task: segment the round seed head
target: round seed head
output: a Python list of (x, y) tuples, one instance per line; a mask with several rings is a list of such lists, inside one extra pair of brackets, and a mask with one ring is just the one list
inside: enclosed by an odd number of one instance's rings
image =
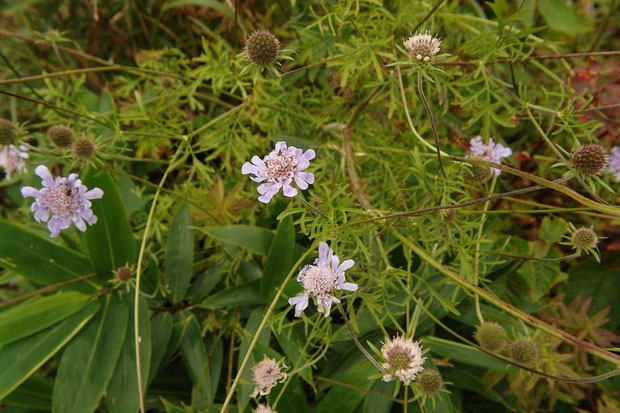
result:
[(422, 392), (427, 395), (430, 396), (437, 394), (441, 390), (442, 384), (442, 379), (440, 373), (436, 370), (425, 370), (417, 377), (419, 387)]
[(475, 334), (475, 337), (481, 347), (486, 350), (492, 352), (500, 352), (506, 345), (505, 337), (506, 333), (502, 326), (493, 322), (486, 322), (480, 326), (479, 326)]
[(130, 280), (132, 275), (132, 269), (126, 266), (121, 266), (123, 267), (118, 268), (116, 274), (118, 278), (121, 282), (126, 282)]
[(83, 136), (74, 141), (73, 146), (73, 152), (76, 157), (80, 159), (86, 159), (92, 157), (95, 152), (95, 145), (93, 141)]
[(280, 47), (280, 41), (268, 30), (259, 29), (251, 33), (246, 40), (244, 49), (250, 62), (259, 66), (265, 66), (275, 62), (277, 58)]
[(593, 230), (588, 228), (582, 227), (577, 230), (572, 236), (572, 244), (576, 249), (581, 250), (595, 248), (598, 242), (597, 234)]
[(165, 76), (161, 78), (161, 83), (164, 88), (169, 89), (173, 87), (173, 81), (170, 77), (166, 76)]
[(534, 363), (538, 358), (538, 350), (536, 346), (530, 339), (523, 338), (517, 340), (513, 342), (510, 348), (510, 353), (512, 358), (518, 363), (526, 365), (530, 365)]
[(18, 130), (16, 125), (8, 119), (0, 118), (0, 146), (11, 145), (15, 144), (18, 134)]
[(48, 137), (52, 143), (59, 147), (63, 148), (70, 146), (73, 140), (73, 131), (69, 128), (65, 126), (61, 125), (56, 125), (48, 129)]
[[(488, 182), (491, 178), (493, 173), (492, 169), (484, 165), (474, 163), (469, 165), (469, 168), (463, 168), (463, 177), (464, 181), (470, 184), (483, 183)], [(474, 159), (478, 159), (476, 156)]]
[(600, 145), (591, 143), (583, 145), (576, 149), (572, 156), (572, 161), (573, 165), (577, 171), (587, 176), (592, 176), (600, 174), (604, 169), (607, 163), (607, 154), (605, 148)]

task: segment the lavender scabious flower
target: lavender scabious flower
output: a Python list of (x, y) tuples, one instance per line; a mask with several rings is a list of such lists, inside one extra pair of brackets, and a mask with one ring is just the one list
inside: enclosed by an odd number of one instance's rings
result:
[[(501, 163), (501, 158), (510, 156), (512, 152), (511, 148), (505, 147), (499, 143), (495, 143), (492, 138), (489, 139), (489, 143), (485, 144), (480, 136), (470, 139), (470, 151), (472, 155), (477, 156), (483, 160), (495, 163)], [(499, 176), (501, 173), (500, 169), (493, 168), (494, 175)]]
[(257, 408), (255, 409), (254, 413), (277, 413), (277, 412), (269, 407), (269, 406), (261, 404), (258, 404)]
[(26, 168), (25, 160), (29, 158), (26, 147), (22, 145), (18, 147), (11, 144), (0, 148), (0, 167), (4, 168), (6, 177), (6, 179), (10, 179), (14, 171), (17, 171), (21, 173), (25, 172)]
[(255, 182), (268, 181), (260, 185), (257, 189), (260, 195), (258, 200), (264, 203), (268, 203), (271, 199), (282, 188), (284, 195), (288, 197), (295, 197), (299, 191), (291, 186), (293, 179), (298, 187), (303, 190), (307, 189), (309, 185), (314, 182), (314, 174), (307, 172), (302, 172), (309, 166), (310, 162), (315, 156), (315, 151), (310, 149), (304, 152), (300, 149), (292, 146), (288, 147), (285, 141), (277, 142), (273, 151), (262, 159), (257, 156), (252, 157), (251, 162), (246, 162), (241, 169), (243, 174), (252, 174), (255, 176), (249, 177)]
[(608, 166), (610, 170), (615, 177), (618, 182), (620, 182), (620, 147), (615, 147), (611, 149), (611, 153), (608, 157)]
[(329, 316), (330, 310), (332, 303), (338, 303), (341, 301), (329, 294), (332, 289), (341, 290), (356, 291), (358, 287), (355, 283), (351, 283), (345, 282), (345, 271), (354, 265), (354, 260), (347, 260), (341, 263), (338, 256), (334, 255), (332, 251), (325, 242), (319, 242), (319, 258), (315, 260), (314, 265), (308, 265), (303, 268), (298, 275), (297, 280), (303, 287), (305, 291), (301, 294), (289, 299), (289, 305), (295, 305), (295, 316), (299, 317), (304, 310), (308, 307), (309, 297), (312, 294), (316, 299), (317, 306), (319, 311), (324, 313), (326, 317)]
[(255, 397), (258, 395), (266, 395), (270, 393), (271, 389), (277, 385), (280, 382), (286, 379), (287, 375), (283, 370), (287, 367), (284, 365), (280, 366), (280, 363), (274, 359), (270, 359), (265, 357), (262, 361), (258, 363), (252, 368), (253, 376), (252, 380), (257, 385), (251, 397)]
[(425, 32), (421, 32), (410, 36), (403, 44), (408, 51), (411, 57), (419, 61), (429, 62), (439, 52), (441, 41), (437, 37), (432, 35), (427, 31)]
[(39, 189), (27, 186), (21, 189), (23, 197), (34, 197), (35, 201), (31, 204), (31, 209), (34, 213), (34, 217), (37, 222), (47, 222), (51, 238), (57, 237), (62, 229), (67, 229), (73, 223), (82, 232), (86, 231), (86, 223), (93, 226), (97, 221), (97, 217), (92, 213), (90, 200), (102, 198), (104, 192), (98, 188), (90, 190), (80, 182), (77, 174), (70, 174), (67, 178), (63, 177), (53, 178), (46, 166), (40, 164), (34, 171), (42, 180), (43, 188)]
[(382, 380), (388, 382), (392, 380), (396, 377), (406, 385), (415, 380), (416, 374), (424, 370), (422, 366), (426, 358), (422, 356), (422, 351), (419, 342), (415, 342), (411, 339), (407, 339), (401, 336), (397, 336), (382, 345), (381, 352), (385, 361), (381, 366), (386, 370)]

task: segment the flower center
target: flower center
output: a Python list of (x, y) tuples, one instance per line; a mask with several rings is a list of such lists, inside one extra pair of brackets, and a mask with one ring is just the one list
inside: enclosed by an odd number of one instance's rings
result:
[(410, 361), (410, 356), (408, 352), (403, 348), (399, 347), (395, 347), (389, 351), (388, 358), (389, 363), (394, 370), (399, 370), (408, 368)]
[(336, 278), (332, 270), (326, 267), (312, 266), (305, 272), (302, 284), (305, 290), (317, 296), (323, 295), (329, 293), (334, 286)]
[(269, 180), (273, 182), (290, 178), (292, 178), (294, 174), (294, 171), (297, 165), (297, 161), (291, 156), (278, 155), (268, 156), (268, 158), (266, 161), (267, 169), (266, 173)]
[(47, 199), (48, 204), (53, 214), (61, 216), (66, 216), (74, 214), (80, 205), (78, 197), (65, 185), (59, 184), (50, 189)]

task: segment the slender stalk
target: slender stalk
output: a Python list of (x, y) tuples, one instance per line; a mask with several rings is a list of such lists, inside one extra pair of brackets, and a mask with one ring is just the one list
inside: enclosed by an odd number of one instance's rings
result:
[(302, 202), (305, 205), (321, 216), (326, 219), (330, 219), (328, 217), (317, 208), (304, 199), (303, 197), (298, 194), (294, 197), (296, 198)]
[(145, 230), (142, 240), (138, 258), (136, 277), (136, 281), (134, 301), (134, 332), (136, 359), (137, 378), (138, 382), (140, 409), (141, 413), (145, 413), (144, 395), (142, 385), (141, 358), (139, 327), (139, 303), (140, 289), (142, 270), (142, 266), (148, 235), (159, 196), (162, 188), (169, 174), (174, 168), (175, 161), (181, 153), (182, 143), (177, 149), (165, 172), (160, 181), (153, 200), (146, 223)]
[(385, 370), (375, 359), (362, 345), (359, 341), (349, 321), (345, 311), (340, 302), (337, 303), (338, 308), (342, 315), (346, 325), (350, 332), (352, 337), (355, 344), (358, 348), (364, 355), (379, 371), (384, 372)]
[(439, 0), (434, 6), (416, 25), (412, 30), (411, 32), (414, 33), (436, 12), (441, 6), (445, 1), (446, 0)]
[(501, 63), (516, 62), (523, 62), (529, 60), (548, 60), (583, 57), (596, 56), (615, 56), (620, 55), (620, 51), (603, 51), (601, 52), (593, 52), (571, 53), (548, 55), (534, 55), (521, 58), (503, 58), (484, 62), (468, 61), (459, 61), (437, 62), (436, 65), (451, 66), (479, 66), (481, 62), (485, 65), (492, 65)]
[[(480, 219), (480, 223), (478, 228), (476, 248), (475, 251), (475, 262), (474, 266), (475, 276), (475, 285), (479, 286), (479, 269), (480, 247), (480, 243), (482, 236), (482, 232), (484, 225), (486, 221), (486, 213), (488, 210), (491, 201), (487, 201), (484, 205), (482, 215)], [(481, 325), (484, 324), (484, 319), (480, 307), (479, 297), (477, 294), (475, 297), (475, 307), (477, 316)], [(493, 174), (493, 177), (491, 185), (490, 192), (494, 191), (497, 180), (497, 175)]]
[(362, 49), (367, 46), (365, 45), (357, 48), (349, 52), (339, 55), (323, 59), (321, 61), (317, 62), (298, 68), (285, 72), (280, 75), (282, 79), (283, 78), (294, 74), (303, 71), (307, 70), (313, 67), (319, 66), (351, 55), (353, 55)]
[(436, 128), (434, 117), (429, 104), (426, 98), (424, 91), (423, 76), (421, 71), (418, 71), (418, 78), (417, 76), (418, 84), (418, 90), (422, 103), (425, 108), (430, 120), (431, 128), (432, 132), (435, 142), (435, 146), (439, 164), (442, 175), (446, 178), (446, 176), (441, 157), (441, 153), (439, 147), (439, 140)]
[(368, 394), (369, 395), (373, 395), (402, 404), (404, 399), (394, 398), (389, 395), (364, 388), (352, 385), (332, 379), (320, 376), (314, 376), (315, 379), (347, 388)]
[(580, 257), (582, 254), (581, 252), (575, 253), (568, 256), (559, 257), (555, 258), (543, 258), (531, 256), (523, 256), (515, 254), (504, 253), (494, 252), (486, 252), (490, 255), (495, 255), (512, 258), (527, 260), (539, 261), (544, 262), (558, 262), (576, 258)]
[[(0, 302), (0, 308), (2, 308), (22, 301), (37, 295), (56, 290), (56, 289), (66, 285), (91, 278), (97, 274), (94, 273), (81, 276), (70, 279), (53, 284), (47, 286), (39, 289), (5, 301)], [(92, 284), (94, 288), (97, 287), (96, 284)]]
[(282, 283), (270, 305), (264, 315), (251, 341), (237, 373), (219, 413), (225, 413), (227, 410), (232, 400), (233, 395), (239, 383), (242, 374), (248, 362), (254, 348), (264, 328), (276, 305), (283, 292), (286, 285), (292, 277), (296, 270), (310, 253), (314, 250), (317, 243), (315, 241), (309, 249), (297, 260)]
[(464, 279), (458, 274), (452, 270), (444, 266), (429, 255), (426, 251), (391, 227), (392, 233), (424, 261), (455, 282), (465, 289), (475, 294), (479, 295), (486, 300), (499, 308), (521, 320), (565, 342), (573, 345), (591, 354), (599, 357), (616, 365), (620, 365), (620, 356), (580, 339), (545, 322), (503, 301), (490, 292), (471, 283)]

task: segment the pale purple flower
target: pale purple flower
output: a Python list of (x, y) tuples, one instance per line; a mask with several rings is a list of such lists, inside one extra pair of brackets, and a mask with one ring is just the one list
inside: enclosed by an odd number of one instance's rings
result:
[(4, 168), (6, 179), (10, 179), (14, 171), (17, 171), (21, 173), (25, 172), (26, 168), (25, 160), (29, 158), (29, 156), (27, 152), (28, 148), (22, 145), (18, 147), (14, 145), (6, 145), (0, 148), (0, 167)]
[(21, 189), (23, 197), (34, 197), (35, 201), (31, 204), (31, 209), (34, 213), (34, 217), (37, 222), (47, 222), (51, 238), (57, 237), (62, 229), (67, 229), (73, 223), (83, 233), (86, 229), (86, 223), (93, 226), (97, 221), (97, 217), (92, 213), (90, 200), (102, 198), (104, 192), (98, 188), (90, 190), (80, 182), (77, 174), (70, 174), (67, 178), (63, 177), (53, 178), (46, 166), (40, 164), (34, 171), (42, 180), (43, 188), (39, 189), (27, 186)]
[(608, 166), (610, 170), (615, 177), (618, 182), (620, 182), (620, 147), (615, 147), (611, 149), (611, 153), (608, 156)]
[(382, 355), (385, 361), (382, 365), (384, 372), (383, 380), (387, 382), (391, 381), (396, 377), (406, 385), (415, 380), (416, 374), (424, 370), (422, 366), (426, 358), (422, 356), (422, 350), (418, 342), (399, 336), (397, 336), (392, 339), (384, 343), (381, 349)]
[(325, 242), (319, 242), (319, 257), (315, 260), (314, 265), (307, 265), (302, 269), (298, 275), (297, 280), (304, 288), (304, 292), (297, 296), (289, 299), (289, 305), (295, 305), (295, 316), (299, 317), (308, 306), (309, 298), (311, 294), (315, 297), (317, 306), (319, 311), (324, 313), (326, 317), (329, 315), (332, 303), (338, 303), (341, 301), (330, 294), (332, 289), (341, 290), (356, 291), (358, 287), (355, 283), (351, 283), (345, 282), (345, 271), (354, 265), (354, 260), (347, 260), (341, 263), (338, 256), (334, 255), (332, 251)]
[[(495, 143), (492, 138), (489, 139), (489, 143), (485, 144), (480, 135), (470, 140), (470, 150), (471, 154), (477, 156), (481, 159), (490, 162), (501, 164), (501, 158), (510, 156), (512, 152), (511, 148), (505, 147), (499, 143)], [(496, 176), (499, 176), (501, 173), (500, 169), (492, 168)]]
[(407, 49), (412, 57), (419, 61), (429, 62), (439, 51), (441, 42), (436, 36), (432, 36), (429, 32), (421, 32), (410, 36), (404, 43), (405, 48)]
[(277, 385), (280, 382), (286, 379), (287, 375), (284, 371), (286, 368), (285, 364), (280, 365), (280, 363), (274, 359), (265, 358), (255, 365), (252, 369), (253, 376), (252, 380), (256, 386), (254, 391), (251, 395), (251, 397), (255, 397), (259, 395), (266, 395), (270, 393), (271, 389)]
[(254, 413), (277, 413), (275, 410), (271, 409), (268, 405), (258, 404), (256, 409), (255, 409)]
[(277, 142), (273, 151), (262, 159), (257, 156), (252, 157), (251, 162), (246, 162), (241, 169), (243, 174), (251, 174), (255, 175), (249, 178), (256, 182), (266, 182), (258, 186), (257, 190), (261, 196), (257, 199), (264, 203), (268, 203), (274, 195), (276, 195), (282, 187), (284, 196), (293, 197), (298, 193), (297, 189), (291, 186), (293, 179), (300, 189), (305, 190), (308, 186), (314, 182), (314, 174), (307, 172), (302, 172), (309, 166), (310, 162), (315, 156), (315, 151), (311, 149), (304, 152), (300, 149), (292, 146), (288, 147), (285, 141)]

